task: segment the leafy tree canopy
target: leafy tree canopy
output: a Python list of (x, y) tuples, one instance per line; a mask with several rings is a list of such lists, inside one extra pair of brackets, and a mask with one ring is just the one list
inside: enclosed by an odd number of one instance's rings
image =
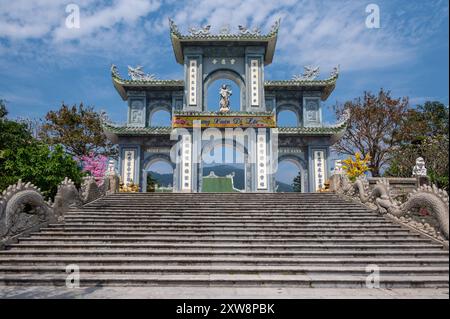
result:
[(294, 192), (302, 192), (301, 182), (302, 180), (301, 171), (299, 171), (298, 175), (294, 178), (292, 186)]
[(66, 177), (70, 177), (78, 186), (81, 183), (83, 174), (76, 161), (73, 160), (71, 156), (65, 154), (63, 147), (57, 144), (52, 150), (46, 145), (39, 142), (35, 142), (31, 144), (14, 150), (10, 149), (6, 150), (4, 154), (4, 160), (1, 166), (2, 174), (0, 182), (0, 189), (4, 189), (9, 185), (16, 183), (20, 178), (25, 182), (30, 182), (40, 188), (44, 196), (53, 199), (57, 191), (57, 185)]
[(364, 158), (369, 155), (371, 159), (369, 166), (371, 172), (373, 176), (379, 176), (383, 167), (389, 163), (390, 155), (394, 148), (398, 143), (400, 138), (399, 133), (402, 129), (404, 118), (409, 108), (408, 98), (392, 98), (390, 92), (382, 89), (376, 95), (365, 91), (364, 96), (342, 104), (335, 105), (336, 116), (341, 117), (347, 110), (351, 113), (347, 129), (342, 138), (334, 146), (335, 150), (340, 154), (353, 156), (357, 152), (361, 153)]
[(69, 107), (63, 103), (60, 109), (56, 111), (49, 111), (45, 117), (46, 121), (41, 128), (40, 136), (44, 142), (51, 145), (62, 144), (67, 153), (75, 157), (80, 158), (83, 156), (88, 156), (92, 153), (102, 155), (115, 157), (117, 154), (117, 149), (106, 137), (103, 132), (101, 122), (100, 115), (94, 111), (93, 107), (85, 107), (82, 105)]
[(15, 122), (7, 119), (6, 116), (8, 113), (4, 102), (0, 99), (0, 162), (2, 157), (2, 153), (6, 148), (15, 149), (22, 146), (29, 144), (32, 137), (25, 124)]
[(57, 190), (57, 186), (66, 176), (70, 178), (79, 185), (81, 182), (82, 174), (81, 169), (71, 156), (66, 154), (62, 146), (56, 145), (51, 148), (47, 145), (35, 139), (28, 129), (26, 124), (8, 120), (6, 117), (7, 112), (5, 104), (1, 102), (0, 113), (3, 114), (0, 118), (0, 191), (15, 183), (20, 179), (26, 182), (31, 182), (42, 190), (44, 196), (53, 198)]
[(449, 168), (449, 109), (444, 104), (435, 101), (433, 102), (427, 102), (423, 105), (420, 105), (415, 109), (410, 110), (405, 118), (404, 130), (399, 134), (401, 141), (393, 150), (392, 152), (390, 165), (385, 174), (387, 176), (406, 177), (410, 177), (417, 158), (420, 157), (424, 158), (431, 183), (435, 184), (439, 187), (448, 190)]

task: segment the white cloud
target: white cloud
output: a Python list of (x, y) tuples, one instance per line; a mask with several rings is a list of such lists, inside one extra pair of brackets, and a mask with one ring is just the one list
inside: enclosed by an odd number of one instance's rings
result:
[[(149, 61), (156, 61), (161, 51), (167, 52), (170, 48), (167, 17), (171, 16), (185, 33), (190, 26), (211, 24), (215, 32), (226, 23), (236, 31), (237, 25), (260, 26), (265, 33), (277, 18), (282, 18), (275, 59), (275, 63), (285, 65), (295, 73), (301, 73), (303, 65), (313, 64), (320, 65), (323, 74), (339, 63), (343, 72), (362, 70), (382, 69), (407, 62), (416, 57), (420, 44), (442, 26), (443, 21), (448, 18), (448, 6), (440, 5), (443, 0), (435, 0), (425, 4), (406, 4), (396, 1), (380, 1), (381, 15), (381, 29), (365, 29), (365, 1), (359, 1), (273, 0), (184, 1), (128, 0), (103, 1), (99, 0), (78, 0), (73, 2), (79, 5), (81, 14), (80, 29), (69, 29), (65, 27), (65, 3), (48, 0), (16, 0), (2, 3), (0, 14), (0, 39), (9, 39), (10, 47), (0, 46), (0, 53), (26, 55), (30, 58), (43, 59), (47, 57), (53, 60), (57, 54), (62, 60), (76, 59), (91, 54), (108, 57), (121, 55), (138, 56), (145, 52), (145, 58)], [(269, 67), (268, 74), (273, 72)]]
[(118, 31), (113, 29), (120, 24), (133, 26), (137, 21), (137, 20), (158, 9), (160, 5), (159, 1), (136, 0), (116, 0), (112, 6), (102, 8), (87, 15), (81, 8), (80, 15), (80, 29), (69, 29), (65, 25), (61, 25), (52, 33), (55, 41), (87, 37), (98, 33), (102, 34), (111, 30)]

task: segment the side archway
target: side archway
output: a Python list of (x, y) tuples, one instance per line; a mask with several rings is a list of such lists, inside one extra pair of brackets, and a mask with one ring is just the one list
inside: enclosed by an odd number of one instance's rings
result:
[(149, 191), (149, 180), (161, 186), (165, 189), (172, 187), (173, 189), (175, 180), (174, 176), (175, 170), (175, 164), (171, 162), (169, 155), (165, 154), (154, 154), (149, 157), (145, 160), (143, 164), (142, 179), (142, 192), (146, 192)]
[[(294, 180), (294, 178), (300, 175), (300, 184), (301, 192), (308, 192), (308, 184), (307, 167), (305, 161), (300, 157), (296, 155), (290, 154), (281, 155), (278, 159), (278, 170), (275, 176), (276, 181), (291, 185)], [(296, 172), (292, 175), (292, 167), (297, 168), (296, 169)], [(284, 174), (283, 181), (277, 179), (281, 179), (280, 175)], [(291, 166), (291, 167), (286, 167), (282, 164), (287, 164)], [(289, 178), (292, 181), (288, 181)]]

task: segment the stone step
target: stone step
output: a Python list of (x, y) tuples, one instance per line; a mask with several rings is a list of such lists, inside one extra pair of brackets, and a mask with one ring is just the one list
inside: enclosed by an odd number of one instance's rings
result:
[(237, 256), (161, 256), (148, 256), (142, 257), (128, 256), (33, 256), (2, 256), (2, 265), (55, 265), (66, 266), (70, 264), (85, 265), (291, 265), (298, 266), (305, 265), (309, 266), (312, 265), (319, 266), (330, 265), (334, 267), (349, 266), (361, 266), (365, 267), (370, 264), (374, 264), (381, 267), (394, 266), (437, 266), (448, 265), (448, 257), (425, 257), (419, 258), (404, 256), (374, 257), (368, 256), (349, 258), (347, 256), (339, 258), (335, 257), (259, 257)]
[(178, 238), (185, 236), (191, 238), (197, 236), (215, 238), (227, 237), (236, 238), (292, 238), (296, 239), (305, 238), (352, 238), (359, 237), (368, 238), (372, 236), (380, 237), (380, 236), (392, 238), (418, 238), (421, 236), (407, 230), (387, 231), (367, 231), (363, 229), (359, 231), (338, 231), (334, 230), (330, 231), (312, 231), (307, 233), (304, 231), (299, 233), (261, 232), (237, 231), (217, 231), (211, 232), (161, 231), (148, 233), (148, 231), (126, 231), (122, 230), (108, 231), (98, 231), (94, 232), (90, 230), (84, 231), (52, 230), (43, 230), (39, 233), (46, 236), (50, 235), (70, 237), (76, 236), (81, 237), (94, 237), (99, 236), (122, 237), (145, 236), (175, 236)]
[(105, 249), (111, 250), (116, 249), (134, 249), (138, 250), (145, 249), (173, 249), (177, 250), (186, 249), (205, 249), (209, 250), (214, 249), (240, 250), (244, 249), (257, 250), (263, 250), (270, 251), (274, 249), (278, 251), (285, 250), (358, 250), (384, 250), (392, 248), (408, 250), (422, 250), (441, 249), (443, 246), (436, 244), (398, 244), (394, 245), (372, 244), (312, 244), (310, 243), (301, 245), (299, 244), (262, 244), (258, 245), (232, 244), (219, 244), (215, 243), (203, 244), (196, 244), (176, 243), (170, 244), (156, 243), (152, 244), (146, 243), (130, 243), (126, 244), (122, 243), (104, 243), (100, 244), (96, 243), (85, 242), (80, 244), (66, 243), (22, 243), (9, 245), (7, 249), (14, 249), (14, 251), (40, 249), (56, 250), (65, 249), (88, 249), (92, 250)]
[(357, 239), (337, 238), (328, 238), (318, 239), (314, 238), (294, 239), (238, 239), (223, 237), (225, 238), (205, 238), (201, 237), (197, 238), (169, 237), (148, 237), (150, 236), (120, 238), (110, 237), (95, 237), (88, 239), (75, 236), (69, 237), (46, 236), (44, 235), (36, 234), (29, 237), (22, 237), (18, 239), (20, 243), (58, 244), (67, 243), (75, 244), (92, 243), (145, 243), (152, 244), (179, 243), (204, 244), (211, 243), (216, 244), (220, 243), (225, 244), (246, 244), (259, 245), (276, 244), (280, 245), (307, 244), (344, 244), (352, 245), (369, 244), (395, 245), (412, 244), (430, 244), (429, 240), (418, 238), (410, 239), (398, 238), (394, 239), (376, 238), (361, 238)]
[(269, 209), (265, 211), (254, 209), (248, 209), (238, 208), (234, 210), (223, 208), (207, 208), (203, 209), (192, 207), (193, 208), (188, 207), (178, 208), (174, 207), (156, 208), (135, 207), (128, 205), (123, 207), (100, 207), (96, 208), (91, 211), (85, 207), (78, 209), (73, 209), (69, 211), (69, 213), (74, 212), (118, 213), (127, 214), (138, 214), (142, 213), (151, 214), (192, 214), (216, 216), (237, 215), (237, 216), (248, 215), (252, 216), (257, 215), (265, 216), (280, 215), (292, 216), (301, 215), (307, 216), (312, 215), (335, 215), (333, 214), (347, 215), (358, 214), (368, 216), (375, 216), (373, 212), (359, 209), (341, 208), (320, 209), (316, 208), (311, 208), (307, 210), (301, 209)]
[(309, 214), (305, 213), (267, 213), (249, 214), (242, 212), (238, 214), (224, 213), (207, 213), (191, 212), (187, 213), (173, 212), (165, 212), (167, 213), (156, 212), (152, 213), (147, 211), (137, 213), (133, 211), (123, 212), (118, 211), (116, 212), (96, 210), (95, 212), (80, 211), (74, 212), (69, 212), (64, 216), (69, 218), (75, 216), (84, 218), (95, 217), (106, 217), (135, 218), (181, 218), (214, 219), (268, 219), (294, 219), (305, 220), (317, 218), (321, 220), (330, 219), (349, 218), (347, 219), (356, 218), (382, 220), (386, 220), (384, 217), (375, 215), (372, 213), (345, 213), (321, 214), (313, 213)]
[(380, 216), (375, 217), (371, 216), (320, 216), (322, 215), (314, 216), (247, 216), (243, 215), (238, 217), (236, 216), (197, 216), (194, 214), (186, 216), (184, 215), (134, 215), (112, 214), (91, 214), (87, 213), (79, 214), (75, 214), (71, 213), (64, 216), (64, 222), (73, 221), (123, 221), (156, 221), (160, 220), (165, 221), (180, 221), (193, 222), (209, 220), (212, 221), (238, 221), (247, 222), (258, 221), (262, 222), (281, 221), (286, 222), (293, 221), (293, 222), (300, 221), (386, 221), (386, 219)]
[[(222, 231), (227, 232), (238, 232), (249, 231), (261, 233), (276, 233), (289, 234), (303, 232), (363, 232), (371, 233), (381, 231), (405, 231), (400, 225), (365, 226), (353, 225), (343, 226), (339, 227), (315, 225), (305, 225), (301, 227), (288, 227), (290, 228), (271, 226), (267, 227), (259, 226), (247, 226), (243, 225), (239, 226), (215, 226), (211, 225), (185, 226), (180, 225), (176, 226), (169, 225), (165, 226), (153, 226), (150, 224), (148, 225), (94, 225), (69, 225), (49, 227), (42, 228), (43, 231), (58, 231), (89, 231), (93, 232), (102, 231), (160, 231), (171, 230), (175, 232), (191, 230), (195, 232), (206, 232), (211, 231), (218, 232)], [(282, 231), (279, 230), (280, 227)]]
[(324, 257), (329, 257), (346, 256), (350, 257), (371, 256), (383, 257), (390, 256), (405, 256), (421, 258), (428, 257), (439, 257), (446, 256), (448, 259), (448, 251), (444, 251), (439, 249), (419, 250), (415, 249), (403, 249), (399, 247), (395, 247), (388, 250), (354, 250), (347, 250), (337, 249), (325, 251), (313, 250), (291, 250), (287, 251), (271, 250), (247, 250), (209, 249), (184, 249), (180, 250), (174, 249), (149, 249), (151, 248), (141, 249), (136, 248), (130, 249), (98, 249), (92, 250), (84, 248), (72, 249), (67, 248), (63, 249), (19, 249), (0, 251), (0, 257), (9, 256), (9, 257), (26, 255), (31, 256), (69, 256), (83, 255), (124, 256), (150, 256), (154, 255), (177, 256), (181, 255), (186, 256), (249, 256), (288, 257), (292, 256), (303, 257), (309, 256)]
[(217, 207), (234, 209), (245, 208), (243, 209), (272, 208), (280, 209), (285, 208), (289, 209), (308, 208), (322, 208), (331, 209), (334, 207), (347, 208), (363, 210), (368, 210), (368, 208), (355, 203), (347, 203), (339, 200), (333, 201), (324, 200), (310, 201), (277, 201), (279, 202), (259, 200), (242, 202), (231, 200), (202, 202), (198, 200), (189, 201), (183, 200), (178, 201), (164, 200), (159, 201), (151, 200), (140, 200), (136, 201), (130, 200), (115, 201), (99, 200), (83, 206), (86, 208), (90, 209), (98, 207), (108, 207), (127, 206), (125, 205), (147, 208), (158, 208), (183, 207), (211, 209)]
[[(334, 274), (338, 275), (357, 274), (362, 275), (367, 274), (366, 266), (342, 266), (338, 268), (330, 266), (319, 266), (311, 265), (307, 266), (287, 265), (266, 265), (264, 266), (234, 265), (131, 265), (86, 265), (79, 269), (82, 276), (93, 274), (161, 274), (165, 273), (192, 274), (264, 274), (268, 273), (277, 274), (302, 274), (306, 275), (323, 274)], [(449, 273), (448, 267), (442, 266), (382, 266), (379, 270), (382, 276), (396, 274), (403, 276), (426, 275), (444, 275)], [(0, 266), (0, 276), (8, 274), (57, 274), (62, 272), (66, 273), (66, 266), (48, 265), (39, 265), (35, 266), (25, 265), (20, 265), (16, 266)]]
[[(175, 286), (179, 285), (198, 286), (247, 286), (288, 287), (306, 287), (310, 288), (331, 287), (357, 287), (361, 288), (366, 287), (367, 275), (327, 275), (323, 274), (313, 275), (286, 275), (278, 274), (238, 275), (232, 274), (190, 275), (165, 274), (164, 276), (158, 275), (141, 275), (137, 274), (129, 275), (122, 275), (118, 274), (110, 275), (104, 275), (95, 274), (81, 276), (80, 285), (85, 287), (98, 285), (119, 286), (152, 286), (171, 285)], [(448, 287), (448, 276), (444, 275), (426, 276), (403, 276), (395, 274), (393, 275), (385, 275), (380, 283), (380, 287), (385, 288), (427, 287), (442, 288)], [(56, 274), (52, 275), (38, 274), (24, 274), (22, 275), (6, 275), (0, 276), (0, 283), (4, 285), (43, 285), (66, 286), (66, 274)]]
[(380, 222), (376, 221), (369, 221), (357, 222), (353, 221), (325, 222), (303, 221), (293, 222), (258, 222), (254, 221), (250, 222), (220, 222), (200, 221), (195, 223), (174, 221), (170, 222), (144, 221), (112, 221), (108, 222), (102, 221), (67, 221), (64, 225), (56, 224), (51, 224), (46, 228), (65, 228), (65, 229), (81, 227), (86, 228), (90, 227), (99, 228), (107, 227), (108, 228), (120, 227), (129, 228), (149, 228), (153, 229), (166, 228), (194, 228), (198, 229), (209, 228), (218, 229), (216, 228), (229, 229), (250, 229), (285, 229), (296, 230), (298, 229), (319, 227), (323, 229), (335, 227), (336, 229), (347, 228), (354, 228), (367, 227), (380, 228), (384, 227), (388, 229), (400, 229), (401, 226), (393, 225), (387, 221)]

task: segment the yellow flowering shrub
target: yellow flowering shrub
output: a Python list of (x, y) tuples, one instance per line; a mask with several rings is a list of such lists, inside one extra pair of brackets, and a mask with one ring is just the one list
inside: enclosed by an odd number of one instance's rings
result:
[(353, 161), (352, 157), (348, 157), (347, 159), (341, 161), (345, 164), (342, 167), (351, 181), (356, 181), (357, 177), (362, 176), (366, 172), (370, 170), (368, 166), (369, 163), (371, 158), (368, 154), (363, 158), (361, 154), (362, 153), (357, 152), (355, 155), (355, 159)]

